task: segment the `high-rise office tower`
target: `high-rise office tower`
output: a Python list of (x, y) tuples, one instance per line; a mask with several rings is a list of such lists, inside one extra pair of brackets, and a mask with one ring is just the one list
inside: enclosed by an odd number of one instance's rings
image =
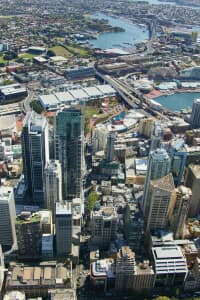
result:
[(187, 169), (185, 179), (185, 186), (189, 187), (191, 189), (192, 193), (192, 195), (189, 208), (189, 215), (190, 217), (194, 217), (198, 215), (200, 212), (200, 193), (199, 189), (200, 183), (200, 165), (190, 164)]
[(55, 161), (51, 160), (46, 164), (44, 172), (45, 196), (45, 208), (46, 208), (52, 212), (53, 224), (55, 224), (56, 203), (57, 202), (61, 202), (62, 200), (62, 182), (61, 167), (59, 161)]
[(152, 151), (157, 149), (160, 148), (161, 144), (161, 140), (163, 135), (164, 126), (163, 125), (160, 121), (156, 121), (153, 125), (151, 139), (151, 146), (150, 150)]
[(114, 149), (115, 137), (115, 133), (113, 132), (109, 132), (107, 138), (107, 142), (106, 146), (105, 157), (108, 162), (112, 162), (114, 158)]
[(170, 143), (167, 150), (171, 158), (171, 170), (174, 180), (175, 186), (179, 186), (181, 183), (183, 179), (183, 175), (184, 173), (187, 155), (187, 153), (185, 149), (184, 148), (184, 141), (183, 139), (179, 139), (174, 142)]
[(29, 212), (21, 212), (21, 215), (17, 216), (16, 221), (16, 229), (18, 248), (18, 254), (23, 257), (30, 258), (39, 258), (41, 255), (42, 237), (41, 218), (39, 214), (32, 214)]
[(169, 222), (170, 214), (173, 208), (174, 203), (175, 199), (175, 190), (173, 178), (171, 174), (169, 174), (157, 180), (152, 180), (150, 183), (148, 195), (148, 201), (147, 199), (148, 203), (149, 201), (148, 210), (145, 215), (146, 231), (147, 234), (151, 229), (164, 229), (168, 226)]
[(169, 156), (165, 150), (163, 149), (157, 149), (157, 150), (150, 152), (149, 157), (147, 172), (145, 180), (144, 192), (143, 201), (143, 211), (145, 215), (147, 213), (149, 208), (149, 204), (147, 200), (148, 196), (149, 188), (150, 181), (152, 180), (161, 178), (168, 174), (169, 174), (171, 165), (171, 160)]
[(4, 256), (3, 254), (1, 244), (0, 247), (0, 299), (3, 299), (2, 289), (4, 281), (4, 274), (5, 270), (4, 272), (5, 268), (4, 261)]
[(107, 127), (103, 124), (97, 124), (94, 129), (93, 132), (92, 141), (93, 149), (93, 153), (97, 152), (98, 151), (102, 151), (106, 148), (107, 138), (108, 130), (107, 132)]
[(57, 113), (56, 120), (56, 150), (55, 148), (56, 158), (61, 162), (62, 180), (62, 195), (63, 199), (68, 200), (81, 197), (82, 180), (83, 166), (83, 117), (82, 110), (78, 108), (66, 108)]
[(190, 121), (192, 128), (200, 128), (200, 99), (197, 99), (193, 101), (192, 112)]
[(8, 249), (12, 247), (16, 247), (17, 244), (16, 241), (15, 220), (16, 216), (15, 206), (13, 188), (9, 187), (0, 186), (0, 243), (4, 250), (4, 248), (8, 250)]
[(175, 239), (179, 239), (183, 238), (183, 232), (185, 223), (188, 213), (190, 203), (192, 195), (191, 189), (184, 186), (178, 186), (180, 187), (176, 188), (176, 198), (172, 216), (170, 221), (171, 225), (171, 229), (173, 230)]
[(117, 252), (116, 267), (116, 275), (115, 288), (118, 290), (129, 290), (133, 289), (133, 282), (136, 265), (135, 260), (135, 254), (129, 247), (125, 246), (124, 246), (120, 248), (118, 254)]
[(65, 256), (71, 253), (72, 247), (72, 212), (71, 203), (69, 202), (64, 203), (66, 204), (60, 203), (56, 203), (56, 239), (57, 255), (60, 256)]
[(117, 231), (117, 213), (114, 207), (103, 207), (99, 210), (93, 211), (91, 213), (91, 221), (92, 241), (93, 243), (103, 249), (104, 249), (108, 248), (111, 241), (115, 240)]
[(32, 202), (39, 205), (44, 206), (44, 170), (46, 163), (49, 159), (48, 129), (48, 124), (46, 118), (33, 112), (29, 112), (26, 116), (23, 126), (22, 135), (22, 150), (23, 166), (23, 170), (26, 187), (28, 192), (32, 198)]

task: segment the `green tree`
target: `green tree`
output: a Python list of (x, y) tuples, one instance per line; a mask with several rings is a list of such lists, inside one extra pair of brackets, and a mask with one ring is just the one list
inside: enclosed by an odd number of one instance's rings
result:
[(166, 296), (159, 296), (156, 298), (153, 299), (156, 300), (170, 300), (172, 299)]
[(34, 111), (39, 114), (41, 114), (43, 110), (41, 106), (37, 100), (33, 100), (31, 103), (31, 106)]
[(51, 57), (55, 56), (55, 52), (53, 50), (49, 49), (47, 52), (47, 56), (50, 57)]
[(94, 191), (92, 191), (89, 195), (87, 201), (88, 199), (88, 206), (89, 212), (93, 210), (92, 209), (94, 208), (95, 203), (98, 199), (98, 194)]

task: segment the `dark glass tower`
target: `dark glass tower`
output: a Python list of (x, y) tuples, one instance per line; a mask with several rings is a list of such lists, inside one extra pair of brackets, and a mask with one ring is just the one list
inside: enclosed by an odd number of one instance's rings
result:
[(82, 179), (83, 165), (83, 115), (81, 109), (75, 108), (65, 108), (65, 109), (57, 113), (56, 120), (56, 150), (55, 148), (56, 158), (61, 162), (62, 180), (62, 192), (63, 200), (70, 200), (74, 198), (80, 198), (81, 196)]

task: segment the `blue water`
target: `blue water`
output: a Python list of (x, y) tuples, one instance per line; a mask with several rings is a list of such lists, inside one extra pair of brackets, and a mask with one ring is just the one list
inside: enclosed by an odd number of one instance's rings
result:
[(122, 112), (118, 115), (113, 118), (114, 120), (119, 121), (125, 118), (126, 114), (124, 111)]
[(193, 100), (199, 98), (200, 98), (200, 92), (193, 92), (189, 93), (185, 92), (187, 93), (176, 93), (171, 95), (163, 96), (158, 97), (154, 99), (156, 101), (161, 104), (166, 108), (172, 111), (179, 111), (182, 109), (191, 108), (193, 103)]
[(135, 24), (133, 24), (128, 21), (112, 17), (106, 15), (101, 13), (98, 13), (91, 16), (94, 18), (100, 19), (104, 19), (108, 20), (110, 25), (114, 26), (118, 26), (124, 29), (126, 31), (122, 32), (117, 32), (103, 33), (99, 35), (96, 39), (89, 40), (89, 43), (94, 47), (102, 49), (113, 48), (129, 48), (134, 44), (148, 39), (149, 37), (149, 33), (147, 28), (145, 27), (140, 27)]

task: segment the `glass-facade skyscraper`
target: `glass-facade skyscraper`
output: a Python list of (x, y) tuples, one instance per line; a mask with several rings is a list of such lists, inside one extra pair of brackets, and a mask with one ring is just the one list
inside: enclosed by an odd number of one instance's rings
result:
[(22, 135), (22, 148), (23, 170), (26, 187), (28, 192), (31, 197), (31, 202), (38, 205), (44, 207), (44, 169), (47, 161), (49, 161), (49, 155), (48, 132), (48, 124), (46, 118), (33, 112), (29, 112), (26, 116), (23, 126)]
[(56, 158), (60, 161), (61, 165), (62, 177), (62, 194), (63, 200), (70, 200), (74, 198), (80, 198), (81, 196), (82, 179), (83, 163), (83, 117), (82, 110), (78, 108), (66, 108), (58, 112), (56, 118), (56, 125), (55, 150)]

